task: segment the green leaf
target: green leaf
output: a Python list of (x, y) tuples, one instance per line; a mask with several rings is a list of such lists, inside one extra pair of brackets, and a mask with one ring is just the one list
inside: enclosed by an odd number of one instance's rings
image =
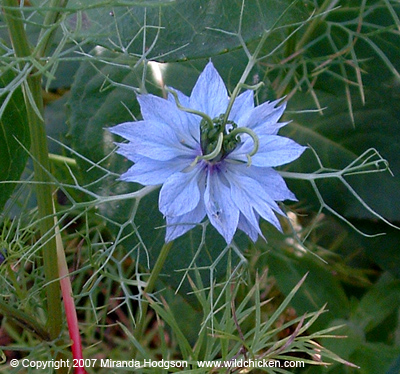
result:
[(362, 327), (367, 333), (380, 324), (393, 312), (397, 309), (400, 302), (400, 280), (394, 278), (388, 274), (384, 274), (381, 278), (362, 298), (351, 318), (355, 323)]
[[(0, 126), (1, 130), (0, 135), (0, 182), (18, 181), (25, 167), (28, 157), (28, 152), (30, 145), (30, 136), (22, 91), (19, 86), (11, 93), (4, 93), (0, 98), (0, 106), (5, 108), (0, 120)], [(6, 202), (15, 188), (15, 184), (11, 183), (0, 183), (0, 210), (2, 210)], [(1, 72), (0, 78), (0, 87), (5, 87), (11, 83), (15, 77), (11, 70)]]
[(400, 254), (398, 248), (400, 248), (400, 234), (399, 230), (388, 226), (385, 224), (372, 221), (363, 221), (354, 221), (358, 228), (367, 233), (384, 233), (384, 235), (380, 235), (372, 238), (362, 236), (352, 230), (348, 230), (348, 240), (352, 245), (363, 249), (365, 254), (382, 269), (389, 272), (398, 278), (400, 278)]
[[(70, 99), (68, 103), (68, 111), (70, 130), (67, 136), (71, 138), (71, 143), (76, 151), (94, 162), (98, 162), (113, 151), (114, 147), (111, 135), (103, 129), (125, 121), (133, 120), (131, 113), (138, 114), (139, 108), (136, 99), (135, 88), (140, 86), (142, 69), (134, 69), (128, 65), (124, 68), (90, 61), (81, 65), (76, 74), (74, 83), (72, 87)], [(121, 157), (112, 153), (104, 165), (115, 173), (122, 173), (127, 167), (126, 162), (121, 162)], [(104, 172), (96, 168), (92, 168), (82, 177), (86, 180), (93, 181), (103, 176)], [(114, 59), (113, 63), (118, 65), (119, 61), (114, 54), (105, 52), (101, 57)], [(79, 159), (80, 166), (84, 170), (89, 169), (92, 164)], [(133, 189), (123, 186), (125, 191)], [(111, 83), (116, 81), (118, 86)], [(105, 182), (101, 188), (105, 188)], [(99, 188), (99, 184), (93, 188)], [(106, 189), (105, 193), (110, 192)], [(135, 60), (130, 62), (134, 64)]]
[(388, 370), (387, 370), (386, 374), (398, 374), (400, 371), (400, 353), (399, 356), (395, 359), (393, 360), (392, 364)]
[(391, 362), (399, 356), (400, 352), (400, 348), (391, 346), (381, 343), (364, 343), (354, 352), (351, 359), (356, 364), (360, 366), (360, 370), (356, 373), (364, 374), (368, 374), (385, 373), (390, 367)]
[[(201, 57), (207, 57), (236, 48), (240, 46), (239, 38), (235, 35), (241, 30), (241, 35), (245, 41), (251, 41), (259, 38), (264, 31), (272, 28), (281, 15), (288, 11), (279, 26), (286, 25), (304, 18), (301, 12), (302, 6), (300, 1), (294, 7), (291, 0), (259, 0), (246, 2), (242, 9), (243, 0), (179, 0), (171, 2), (164, 2), (158, 7), (124, 7), (88, 9), (73, 15), (67, 22), (69, 27), (76, 37), (85, 39), (101, 45), (111, 50), (122, 51), (138, 55), (146, 54), (149, 58), (155, 58), (159, 61), (171, 61), (191, 59)], [(83, 5), (83, 1), (70, 1), (69, 7)]]
[[(400, 211), (393, 202), (400, 200), (400, 160), (398, 156), (400, 152), (400, 145), (396, 137), (400, 123), (400, 101), (395, 99), (400, 95), (400, 87), (391, 81), (383, 82), (377, 87), (372, 87), (366, 90), (366, 102), (364, 106), (359, 99), (353, 103), (355, 126), (348, 115), (347, 98), (321, 92), (317, 92), (322, 106), (326, 108), (323, 115), (316, 113), (291, 114), (286, 117), (294, 120), (288, 127), (281, 132), (291, 137), (302, 144), (309, 144), (316, 152), (326, 168), (342, 169), (368, 149), (374, 148), (388, 161), (394, 176), (388, 172), (382, 173), (357, 174), (346, 178), (353, 188), (370, 207), (389, 220), (400, 221)], [(374, 216), (364, 208), (344, 186), (340, 181), (331, 179), (318, 182), (318, 186), (326, 203), (347, 218), (370, 219)], [(317, 210), (320, 204), (315, 195), (304, 181), (294, 183), (290, 181), (293, 190), (304, 205), (311, 205)], [(308, 151), (297, 161), (290, 165), (290, 170), (301, 172), (310, 172), (320, 169), (312, 152)], [(304, 110), (314, 108), (312, 100), (309, 96), (299, 93), (289, 102), (290, 110)]]

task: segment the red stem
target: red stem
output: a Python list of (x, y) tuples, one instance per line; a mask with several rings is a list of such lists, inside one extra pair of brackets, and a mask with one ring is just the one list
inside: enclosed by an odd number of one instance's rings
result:
[(84, 363), (78, 320), (74, 301), (70, 277), (60, 232), (55, 218), (56, 230), (57, 256), (58, 258), (58, 269), (59, 273), (61, 290), (69, 333), (70, 338), (72, 341), (71, 349), (74, 362), (77, 365), (74, 370), (75, 374), (87, 374), (87, 373), (84, 367), (78, 367), (79, 364)]
[[(60, 281), (61, 289), (67, 322), (70, 337), (72, 341), (71, 349), (73, 358), (77, 364), (84, 362), (83, 357), (82, 347), (79, 328), (77, 316), (73, 297), (72, 296), (72, 289), (69, 274), (66, 276), (60, 272)], [(75, 374), (87, 374), (87, 373), (84, 367), (75, 367)]]

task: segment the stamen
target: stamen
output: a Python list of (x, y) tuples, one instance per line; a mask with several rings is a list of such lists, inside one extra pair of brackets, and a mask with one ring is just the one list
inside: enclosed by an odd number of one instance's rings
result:
[(204, 119), (207, 123), (211, 130), (214, 126), (212, 119), (206, 114), (197, 110), (185, 107), (182, 106), (180, 102), (177, 94), (176, 91), (169, 89), (171, 88), (165, 87), (165, 90), (173, 95), (176, 104), (178, 108), (179, 109), (185, 112), (193, 114), (198, 115)]
[(212, 160), (220, 154), (222, 147), (223, 142), (223, 138), (224, 138), (222, 133), (219, 134), (219, 135), (217, 144), (215, 149), (210, 153), (206, 155), (198, 156), (194, 159), (194, 161), (189, 165), (192, 167), (196, 165), (199, 160), (204, 160), (208, 161)]
[(259, 82), (258, 84), (252, 85), (244, 84), (244, 83), (239, 86), (242, 88), (244, 88), (250, 90), (255, 91), (262, 87), (263, 85), (264, 87), (264, 82)]
[[(253, 141), (253, 148), (251, 152), (246, 154), (247, 160), (247, 166), (251, 166), (251, 157), (255, 155), (259, 148), (259, 139), (256, 133), (250, 129), (245, 127), (239, 127), (232, 121), (226, 120), (227, 114), (221, 115), (213, 120), (206, 114), (191, 108), (189, 108), (182, 106), (179, 100), (177, 92), (165, 86), (165, 90), (169, 93), (173, 95), (176, 104), (179, 109), (185, 112), (197, 115), (202, 118), (200, 125), (202, 135), (201, 138), (201, 144), (203, 152), (209, 150), (215, 142), (216, 135), (218, 136), (217, 143), (214, 150), (207, 154), (201, 156), (197, 156), (191, 164), (191, 167), (195, 166), (200, 160), (211, 161), (220, 156), (219, 160), (234, 149), (240, 140), (236, 136), (243, 133), (249, 135)], [(246, 88), (253, 89), (258, 89), (262, 83), (252, 86), (246, 86)], [(226, 130), (226, 124), (232, 125), (232, 129)]]
[(239, 83), (236, 87), (231, 97), (226, 111), (224, 115), (224, 123), (227, 123), (228, 119), (229, 116), (235, 100), (239, 92), (242, 88), (249, 89), (255, 91), (257, 90), (265, 84), (262, 82), (257, 83), (259, 84), (252, 85), (248, 85), (243, 83)]
[(223, 134), (224, 133), (219, 133), (218, 140), (216, 147), (212, 152), (206, 155), (200, 156), (200, 159), (203, 159), (207, 161), (211, 160), (218, 156), (221, 151), (224, 137)]
[(250, 129), (245, 127), (238, 127), (231, 131), (226, 139), (228, 139), (231, 137), (236, 137), (238, 134), (243, 133), (247, 134), (252, 138), (254, 145), (253, 143), (253, 148), (251, 152), (246, 155), (248, 161), (247, 166), (251, 166), (251, 156), (254, 156), (257, 152), (259, 148), (259, 139), (256, 133)]

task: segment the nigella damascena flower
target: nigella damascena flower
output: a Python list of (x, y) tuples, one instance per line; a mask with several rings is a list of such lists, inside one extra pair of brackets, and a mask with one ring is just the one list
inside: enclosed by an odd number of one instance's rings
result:
[(121, 180), (139, 183), (143, 185), (162, 185), (159, 197), (159, 208), (167, 220), (166, 241), (170, 241), (182, 235), (199, 223), (207, 216), (209, 220), (229, 244), (238, 228), (243, 231), (254, 241), (262, 234), (259, 225), (260, 216), (281, 230), (280, 224), (274, 212), (284, 215), (276, 201), (295, 200), (295, 196), (287, 187), (282, 177), (272, 168), (290, 162), (298, 158), (306, 148), (287, 138), (277, 135), (279, 128), (287, 123), (277, 123), (285, 109), (285, 103), (277, 107), (278, 101), (264, 103), (255, 107), (253, 91), (249, 90), (242, 93), (231, 103), (223, 81), (210, 61), (199, 77), (189, 98), (175, 89), (168, 89), (168, 98), (164, 99), (150, 94), (138, 95), (143, 121), (125, 122), (108, 130), (127, 139), (128, 143), (121, 143), (117, 152), (134, 162), (133, 166), (121, 176)]

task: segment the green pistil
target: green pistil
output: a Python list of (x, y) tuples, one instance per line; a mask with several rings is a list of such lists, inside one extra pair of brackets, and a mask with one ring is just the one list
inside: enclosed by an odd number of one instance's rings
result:
[(203, 160), (215, 163), (221, 161), (241, 143), (240, 134), (248, 134), (252, 139), (254, 144), (253, 149), (247, 156), (247, 165), (251, 166), (251, 157), (255, 155), (259, 148), (259, 140), (257, 134), (249, 128), (243, 127), (238, 127), (237, 124), (230, 120), (226, 120), (226, 114), (223, 114), (213, 119), (206, 114), (194, 109), (183, 107), (180, 102), (177, 93), (173, 90), (166, 88), (166, 91), (172, 94), (179, 109), (185, 112), (198, 115), (202, 118), (200, 125), (202, 156), (197, 156), (190, 166), (196, 165), (199, 160)]
[(165, 90), (170, 93), (174, 96), (175, 102), (178, 108), (179, 109), (185, 112), (201, 116), (203, 118), (201, 122), (202, 123), (206, 123), (211, 130), (213, 127), (213, 122), (211, 118), (206, 114), (202, 112), (195, 110), (196, 109), (187, 108), (181, 105), (177, 94), (176, 91), (172, 90), (167, 87), (166, 86)]
[[(217, 143), (214, 149), (215, 150), (211, 150), (211, 152), (205, 155), (201, 156), (201, 159), (208, 161), (211, 161), (218, 157), (220, 154), (222, 149), (224, 137), (222, 133), (219, 133)], [(213, 148), (211, 147), (207, 147), (207, 151), (210, 149), (208, 148), (212, 149)], [(211, 146), (215, 144), (213, 143), (211, 144), (208, 145)]]
[(251, 129), (243, 127), (238, 127), (237, 124), (231, 121), (224, 122), (224, 115), (222, 114), (218, 117), (213, 119), (213, 127), (210, 128), (208, 121), (202, 120), (200, 125), (201, 135), (201, 145), (204, 155), (196, 158), (193, 164), (195, 164), (201, 159), (212, 162), (217, 162), (223, 159), (236, 148), (241, 141), (239, 134), (247, 134), (252, 138), (254, 143), (253, 150), (247, 155), (248, 165), (249, 167), (251, 164), (251, 156), (255, 155), (259, 148), (259, 140), (257, 135)]
[(223, 114), (213, 119), (213, 125), (211, 129), (206, 121), (202, 120), (200, 125), (201, 137), (201, 146), (203, 151), (206, 155), (213, 153), (217, 146), (220, 139), (221, 133), (223, 137), (222, 142), (220, 147), (223, 154), (222, 156), (227, 154), (234, 150), (240, 140), (230, 136), (232, 131), (238, 127), (233, 121), (228, 121), (227, 124), (233, 127), (227, 131), (227, 127), (224, 121)]
[(241, 127), (233, 129), (227, 137), (227, 139), (233, 136), (236, 140), (238, 134), (243, 133), (247, 134), (252, 138), (254, 145), (253, 144), (253, 149), (248, 155), (249, 157), (254, 156), (257, 152), (259, 148), (259, 139), (256, 133), (250, 129), (245, 127)]

